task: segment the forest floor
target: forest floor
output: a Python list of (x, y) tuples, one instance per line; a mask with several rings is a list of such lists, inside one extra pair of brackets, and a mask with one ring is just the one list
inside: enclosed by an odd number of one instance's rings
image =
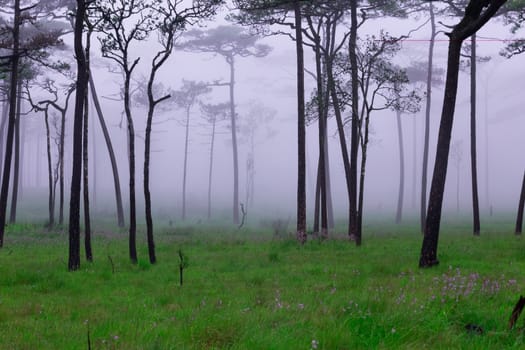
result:
[[(67, 237), (65, 232), (46, 232), (40, 226), (19, 224), (8, 227), (4, 248), (0, 249), (0, 349), (337, 349), (504, 349), (525, 347), (524, 314), (512, 331), (507, 329), (512, 310), (520, 295), (525, 293), (525, 241), (497, 225), (483, 232), (481, 237), (473, 237), (467, 225), (444, 225), (439, 250), (440, 266), (422, 270), (417, 267), (421, 236), (412, 226), (374, 225), (365, 228), (364, 245), (358, 248), (342, 237), (322, 242), (312, 239), (302, 247), (288, 237), (274, 237), (270, 229), (254, 228), (237, 230), (207, 227), (158, 228), (156, 237), (158, 264), (149, 265), (143, 231), (139, 235), (139, 261), (137, 265), (130, 264), (127, 254), (126, 232), (94, 232), (94, 263), (82, 262), (80, 271), (67, 273)], [(187, 256), (189, 263), (184, 272), (184, 285), (179, 284), (179, 248)]]

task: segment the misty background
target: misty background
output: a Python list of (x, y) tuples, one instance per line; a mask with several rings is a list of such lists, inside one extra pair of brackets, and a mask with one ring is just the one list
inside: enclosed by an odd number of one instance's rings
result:
[[(273, 48), (265, 58), (246, 57), (236, 59), (236, 97), (239, 145), (240, 202), (247, 206), (247, 224), (254, 224), (264, 217), (294, 217), (296, 210), (297, 151), (296, 68), (295, 43), (284, 35), (261, 38), (261, 42)], [(525, 163), (522, 156), (525, 147), (522, 87), (524, 57), (504, 58), (498, 55), (510, 35), (500, 20), (493, 20), (478, 32), (478, 56), (491, 56), (489, 61), (478, 64), (478, 162), (480, 207), (483, 220), (490, 213), (515, 212)], [(151, 180), (153, 213), (156, 219), (178, 221), (181, 217), (181, 201), (184, 151), (185, 111), (169, 100), (161, 103), (155, 115), (152, 135)], [(395, 112), (387, 110), (374, 113), (371, 118), (371, 138), (366, 179), (364, 220), (380, 217), (395, 217), (399, 176), (399, 154)], [(22, 159), (20, 205), (30, 209), (19, 212), (20, 217), (35, 220), (45, 220), (47, 181), (44, 114), (30, 112), (22, 118)], [(444, 213), (466, 215), (471, 213), (470, 155), (469, 150), (469, 72), (466, 68), (460, 75), (452, 143), (460, 160), (449, 163), (444, 203)], [(124, 204), (128, 201), (128, 178), (126, 150), (126, 125), (120, 94), (122, 79), (115, 65), (100, 55), (99, 43), (93, 39), (91, 67), (117, 158)], [(195, 222), (206, 219), (209, 155), (211, 126), (204, 118), (198, 103), (191, 109), (187, 193), (187, 221)], [(207, 82), (226, 81), (229, 77), (228, 66), (223, 57), (209, 53), (191, 53), (176, 50), (161, 70), (157, 80), (166, 88), (177, 90), (182, 86), (182, 79)], [(93, 218), (116, 214), (113, 181), (107, 150), (94, 109), (90, 104), (90, 185)], [(418, 212), (420, 195), (424, 121), (424, 99), (419, 113), (402, 115), (405, 153), (405, 218)], [(231, 141), (228, 118), (217, 122), (211, 215), (218, 220), (230, 220), (233, 183)], [(332, 117), (328, 122), (328, 136), (332, 196), (335, 216), (347, 216), (348, 206), (343, 168), (335, 121)], [(394, 60), (406, 68), (414, 61), (426, 61), (430, 28), (427, 24), (403, 41), (401, 50)], [(250, 110), (255, 105), (273, 116), (257, 122), (255, 137), (253, 205), (246, 203), (247, 157), (250, 147), (244, 127), (251, 121)], [(307, 204), (309, 213), (313, 211), (318, 155), (317, 121), (307, 127)], [(133, 111), (136, 135), (138, 217), (143, 218), (142, 174), (146, 107), (134, 104)], [(426, 18), (397, 20), (381, 18), (367, 22), (359, 35), (376, 34), (382, 29), (393, 35), (404, 34), (426, 22)], [(433, 87), (430, 135), (429, 174), (432, 174), (437, 134), (443, 99), (443, 85)], [(134, 75), (134, 88), (147, 78), (150, 57), (157, 40), (153, 35), (149, 40), (135, 45), (132, 51), (141, 61)], [(72, 107), (66, 120), (65, 174), (67, 199), (71, 174)], [(442, 32), (436, 40), (434, 67), (446, 71), (448, 39)], [(218, 86), (200, 99), (205, 103), (228, 102), (228, 88)], [(59, 52), (73, 63), (71, 34), (64, 37), (67, 48)], [(223, 9), (213, 22), (206, 23), (207, 28), (231, 24), (224, 20), (226, 13)], [(313, 53), (305, 47), (305, 65), (312, 72), (315, 67)], [(316, 82), (306, 73), (306, 97), (310, 96)], [(438, 18), (449, 26), (459, 20), (452, 17)], [(438, 31), (447, 29), (438, 24)]]

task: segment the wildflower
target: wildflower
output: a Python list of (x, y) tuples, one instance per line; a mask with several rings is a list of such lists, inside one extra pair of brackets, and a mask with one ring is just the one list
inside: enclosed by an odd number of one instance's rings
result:
[(314, 350), (318, 348), (319, 344), (319, 342), (318, 341), (314, 339), (313, 341), (312, 339), (311, 345), (311, 349), (315, 349)]

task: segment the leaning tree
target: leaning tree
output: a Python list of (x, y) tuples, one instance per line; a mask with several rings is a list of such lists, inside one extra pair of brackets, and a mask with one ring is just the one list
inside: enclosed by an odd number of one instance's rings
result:
[(451, 137), (455, 108), (458, 84), (459, 68), (462, 42), (475, 33), (493, 17), (506, 0), (489, 0), (477, 1), (471, 0), (465, 9), (464, 16), (459, 23), (454, 26), (451, 32), (447, 34), (449, 41), (447, 71), (445, 87), (445, 92), (438, 139), (435, 163), (430, 193), (423, 240), (419, 263), (419, 267), (430, 267), (438, 264), (437, 253), (442, 207)]

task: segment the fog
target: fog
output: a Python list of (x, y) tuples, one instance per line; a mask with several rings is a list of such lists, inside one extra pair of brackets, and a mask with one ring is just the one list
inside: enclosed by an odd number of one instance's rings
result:
[[(273, 50), (264, 58), (236, 58), (236, 100), (239, 128), (246, 124), (251, 103), (255, 102), (275, 111), (274, 118), (257, 126), (255, 137), (253, 205), (246, 203), (246, 162), (250, 146), (241, 132), (239, 147), (240, 202), (247, 206), (249, 225), (268, 217), (295, 218), (296, 208), (297, 156), (297, 136), (295, 43), (286, 36), (271, 36), (260, 40)], [(501, 22), (492, 22), (478, 32), (478, 56), (491, 56), (490, 61), (478, 64), (478, 104), (477, 134), (480, 207), (484, 220), (489, 213), (512, 213), (516, 210), (525, 163), (522, 156), (525, 147), (522, 87), (524, 57), (503, 58), (498, 55), (504, 43), (498, 40), (483, 40), (483, 37), (505, 39), (511, 36)], [(161, 104), (155, 115), (152, 138), (151, 179), (153, 212), (156, 219), (180, 221), (185, 134), (184, 111), (169, 100)], [(371, 118), (372, 131), (366, 177), (364, 222), (381, 216), (394, 219), (399, 179), (399, 154), (395, 113), (389, 110), (374, 112)], [(462, 159), (458, 167), (450, 160), (445, 193), (445, 214), (451, 216), (471, 214), (469, 72), (465, 69), (460, 76), (452, 143), (458, 145)], [(128, 201), (128, 168), (125, 120), (120, 94), (123, 79), (112, 62), (102, 57), (94, 39), (92, 51), (93, 74), (117, 157), (124, 204)], [(31, 112), (22, 120), (23, 140), (22, 192), (20, 202), (41, 213), (41, 221), (45, 220), (47, 173), (44, 121), (42, 113)], [(187, 192), (189, 222), (206, 220), (211, 125), (204, 119), (197, 103), (191, 110)], [(183, 79), (208, 82), (225, 81), (229, 78), (228, 65), (222, 56), (205, 53), (193, 53), (176, 51), (159, 73), (159, 80), (166, 88), (179, 89)], [(94, 109), (90, 103), (90, 182), (94, 219), (115, 212), (113, 181), (107, 150)], [(423, 98), (420, 113), (402, 115), (405, 153), (405, 185), (404, 218), (415, 217), (418, 212), (420, 194), (425, 102)], [(215, 220), (231, 221), (233, 180), (231, 133), (227, 119), (217, 122), (212, 198), (212, 214)], [(331, 186), (336, 218), (345, 219), (348, 208), (344, 171), (335, 121), (332, 117), (328, 122)], [(426, 61), (430, 28), (427, 24), (404, 42), (395, 62), (405, 67), (415, 60)], [(309, 213), (313, 212), (318, 155), (318, 129), (316, 121), (307, 127), (307, 204)], [(142, 181), (146, 108), (134, 104), (133, 113), (136, 130), (137, 180), (138, 213), (143, 216)], [(382, 28), (394, 35), (405, 33), (423, 23), (426, 19), (388, 20), (369, 21), (360, 34), (377, 34)], [(443, 99), (443, 85), (433, 87), (430, 134), (429, 183), (432, 175), (438, 129)], [(132, 54), (142, 58), (134, 76), (134, 86), (146, 79), (152, 52), (156, 45), (153, 35), (149, 41), (135, 46)], [(66, 130), (66, 199), (71, 175), (72, 111), (68, 111)], [(435, 49), (435, 67), (446, 70), (447, 37), (440, 33)], [(203, 102), (209, 103), (228, 102), (227, 87), (213, 87)], [(315, 67), (311, 50), (307, 48), (305, 61), (308, 69), (313, 71)], [(215, 21), (207, 24), (208, 29), (224, 23), (224, 13), (219, 13)], [(307, 98), (316, 82), (307, 74)], [(63, 39), (71, 47), (64, 52), (71, 56), (72, 34)], [(25, 211), (19, 214), (39, 221), (37, 214)], [(456, 23), (456, 18), (442, 18), (446, 24)], [(459, 196), (459, 214), (456, 208)]]

